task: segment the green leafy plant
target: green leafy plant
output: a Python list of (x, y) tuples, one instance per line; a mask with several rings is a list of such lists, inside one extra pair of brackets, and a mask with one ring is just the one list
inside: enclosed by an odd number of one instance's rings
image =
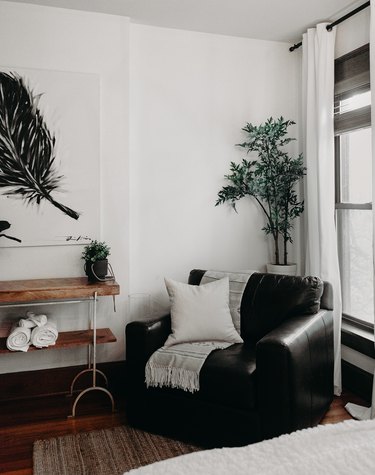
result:
[(101, 242), (94, 240), (89, 244), (84, 247), (82, 254), (82, 258), (86, 261), (94, 262), (106, 259), (110, 253), (110, 248), (105, 242)]
[(62, 176), (57, 173), (55, 159), (55, 137), (49, 130), (38, 107), (39, 95), (34, 95), (25, 83), (23, 78), (15, 73), (0, 72), (0, 190), (4, 195), (20, 197), (28, 204), (34, 204), (39, 205), (44, 199), (73, 219), (79, 219), (79, 213), (55, 200), (52, 193), (59, 188)]
[(258, 154), (258, 160), (251, 160), (243, 159), (240, 164), (230, 163), (230, 174), (224, 176), (230, 183), (219, 191), (216, 206), (225, 202), (229, 202), (236, 212), (236, 202), (246, 196), (252, 197), (260, 206), (266, 217), (266, 225), (261, 229), (273, 238), (275, 251), (275, 264), (280, 264), (279, 240), (283, 241), (283, 264), (288, 265), (287, 243), (292, 241), (293, 221), (302, 214), (304, 207), (304, 202), (299, 200), (295, 187), (305, 174), (306, 169), (303, 165), (302, 153), (293, 159), (283, 148), (295, 138), (287, 137), (288, 127), (296, 123), (283, 118), (275, 119), (271, 117), (265, 123), (258, 126), (249, 123), (242, 129), (247, 135), (247, 141), (237, 145), (247, 150), (247, 153), (254, 152)]

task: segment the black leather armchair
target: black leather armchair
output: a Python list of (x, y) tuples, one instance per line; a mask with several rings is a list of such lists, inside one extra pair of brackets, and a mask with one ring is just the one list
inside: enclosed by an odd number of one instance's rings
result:
[[(333, 340), (332, 291), (330, 285), (314, 277), (296, 277), (256, 273), (249, 278), (241, 303), (241, 333), (244, 343), (211, 353), (205, 361), (200, 374), (200, 390), (194, 393), (168, 388), (147, 388), (144, 382), (145, 365), (152, 353), (162, 346), (171, 330), (170, 316), (148, 321), (130, 322), (126, 328), (126, 346), (129, 393), (127, 403), (127, 412), (129, 423), (147, 430), (196, 442), (208, 447), (241, 445), (262, 440), (318, 424), (330, 405), (333, 397)], [(198, 285), (205, 271), (192, 270), (189, 277), (189, 284)]]

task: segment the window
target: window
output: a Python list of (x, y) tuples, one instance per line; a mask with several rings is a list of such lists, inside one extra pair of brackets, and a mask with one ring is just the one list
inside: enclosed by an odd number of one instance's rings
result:
[(335, 132), (336, 178), (336, 216), (343, 305), (343, 317), (370, 327), (373, 323), (373, 261), (372, 238), (372, 165), (371, 142), (371, 98), (369, 68), (369, 46), (366, 45), (336, 60), (335, 65)]

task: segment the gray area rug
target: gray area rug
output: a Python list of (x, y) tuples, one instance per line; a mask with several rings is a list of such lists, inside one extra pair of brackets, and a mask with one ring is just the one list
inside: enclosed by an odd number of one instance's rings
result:
[(158, 461), (199, 450), (201, 448), (164, 437), (152, 434), (126, 426), (121, 426), (113, 428), (92, 431), (43, 440), (39, 440), (34, 443), (33, 454), (33, 475), (118, 475), (132, 469)]

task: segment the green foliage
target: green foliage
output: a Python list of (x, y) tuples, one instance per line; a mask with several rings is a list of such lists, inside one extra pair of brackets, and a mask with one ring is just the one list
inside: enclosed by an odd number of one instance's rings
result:
[(287, 264), (287, 243), (292, 241), (291, 232), (293, 228), (293, 220), (301, 215), (304, 209), (304, 202), (299, 200), (294, 187), (305, 174), (302, 155), (293, 158), (282, 148), (295, 139), (287, 137), (288, 127), (296, 123), (283, 118), (275, 119), (271, 117), (263, 124), (256, 126), (249, 123), (242, 129), (247, 135), (247, 141), (237, 145), (247, 150), (247, 153), (255, 151), (258, 155), (258, 160), (243, 159), (240, 164), (230, 162), (230, 174), (224, 177), (231, 183), (225, 186), (219, 191), (216, 206), (228, 201), (236, 211), (236, 202), (247, 195), (253, 197), (266, 215), (266, 224), (262, 229), (267, 234), (272, 235), (275, 246), (275, 263), (280, 265), (279, 239), (283, 240), (283, 264)]
[(110, 256), (110, 248), (105, 242), (101, 242), (94, 240), (89, 244), (85, 246), (82, 253), (82, 257), (85, 261), (96, 262), (96, 261), (106, 259), (109, 254)]

